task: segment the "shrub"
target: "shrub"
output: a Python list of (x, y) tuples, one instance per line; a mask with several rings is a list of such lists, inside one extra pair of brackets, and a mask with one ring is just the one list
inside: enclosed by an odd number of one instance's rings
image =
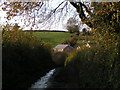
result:
[(5, 30), (3, 34), (2, 52), (2, 59), (3, 83), (3, 89), (6, 88), (27, 88), (31, 86), (31, 84), (32, 84), (48, 71), (54, 67), (54, 64), (51, 59), (51, 55), (50, 48), (42, 41), (38, 41), (34, 36), (33, 38), (32, 33), (28, 32), (24, 32), (17, 28), (17, 29), (13, 27), (13, 28), (9, 30)]
[(69, 39), (63, 42), (63, 44), (70, 44), (68, 45), (73, 46), (77, 43), (78, 37), (77, 35), (72, 35)]
[(58, 66), (64, 66), (64, 63), (67, 57), (67, 54), (64, 52), (54, 52), (52, 55), (52, 59), (56, 64)]
[[(79, 87), (84, 88), (116, 88), (120, 87), (120, 80), (119, 75), (120, 77), (119, 68), (120, 68), (119, 55), (120, 55), (118, 47), (112, 47), (108, 49), (105, 49), (101, 47), (97, 46), (96, 47), (90, 48), (83, 47), (79, 50), (72, 53), (67, 59), (65, 63), (66, 68), (68, 68), (68, 71), (71, 67), (76, 73), (76, 75), (74, 77), (78, 77), (78, 81)], [(71, 76), (71, 79), (74, 79), (73, 76)], [(70, 76), (72, 72), (69, 72), (69, 74)]]

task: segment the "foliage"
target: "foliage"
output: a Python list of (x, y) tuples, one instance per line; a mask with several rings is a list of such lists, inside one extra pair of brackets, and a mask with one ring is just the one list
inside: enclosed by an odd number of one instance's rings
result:
[(90, 19), (85, 21), (88, 22), (90, 21), (93, 25), (92, 31), (97, 38), (99, 38), (98, 43), (99, 44), (103, 46), (103, 45), (107, 47), (110, 45), (115, 44), (113, 45), (117, 45), (118, 43), (117, 39), (118, 41), (119, 39), (119, 35), (120, 21), (119, 23), (120, 16), (120, 12), (119, 8), (120, 10), (119, 4), (120, 6), (120, 2), (101, 2), (97, 3), (92, 3), (92, 5), (94, 8), (93, 14), (92, 14)]
[(69, 21), (68, 19), (66, 29), (71, 33), (76, 33), (74, 32), (79, 33), (79, 26), (76, 24), (78, 24), (77, 20), (76, 20), (73, 18), (69, 18)]
[(66, 59), (67, 55), (65, 52), (56, 52), (52, 53), (52, 59), (56, 64), (58, 66), (64, 66), (64, 63)]
[(12, 27), (11, 26), (11, 30), (10, 28), (6, 28), (6, 26), (5, 26), (3, 35), (2, 50), (2, 66), (3, 82), (3, 89), (6, 88), (27, 88), (31, 86), (31, 84), (32, 84), (48, 71), (54, 67), (54, 62), (53, 64), (52, 59), (50, 49), (46, 43), (42, 41), (35, 39), (37, 38), (33, 36), (31, 32), (30, 33), (21, 31), (16, 25)]
[[(41, 15), (43, 16), (39, 17), (39, 19), (40, 17), (42, 21), (40, 22), (46, 21), (44, 20), (48, 20), (53, 16), (54, 16), (55, 13), (63, 13), (63, 10), (66, 9), (66, 14), (69, 9), (66, 7), (70, 4), (74, 7), (75, 7), (77, 12), (79, 13), (79, 16), (83, 22), (83, 20), (88, 18), (87, 17), (85, 14), (87, 11), (90, 15), (91, 11), (90, 12), (91, 8), (89, 7), (90, 6), (85, 3), (87, 2), (75, 2), (63, 1), (59, 4), (58, 5), (56, 8), (52, 9), (48, 12), (48, 8), (46, 4), (47, 3), (49, 2), (47, 1), (42, 1), (40, 2), (4, 2), (4, 5), (2, 9), (7, 12), (7, 19), (9, 20), (13, 18), (11, 17), (18, 16), (24, 14), (26, 14), (31, 17), (32, 20), (33, 16), (32, 18), (30, 14), (32, 14), (30, 13), (34, 14), (35, 9), (37, 13), (37, 15), (34, 16), (34, 20), (32, 22), (34, 26), (35, 22), (35, 17), (38, 15), (38, 16)], [(60, 14), (60, 18), (61, 16), (63, 14)], [(38, 14), (39, 11), (40, 14)], [(44, 14), (43, 12), (44, 10)], [(47, 17), (44, 17), (45, 16)]]
[(62, 43), (65, 44), (70, 44), (68, 45), (73, 46), (77, 43), (78, 37), (78, 35), (71, 35), (71, 37)]
[(83, 28), (82, 31), (82, 33), (80, 34), (85, 35), (92, 35), (92, 33), (85, 28)]
[[(120, 8), (119, 6), (120, 2), (102, 2), (96, 3), (97, 2), (93, 3), (92, 4), (94, 8), (93, 13), (92, 15), (91, 13), (91, 17), (83, 22), (84, 23), (92, 23), (92, 33), (95, 35), (93, 36), (96, 43), (97, 44), (93, 47), (89, 48), (85, 47), (81, 47), (78, 51), (76, 51), (70, 55), (67, 59), (65, 64), (66, 66), (66, 68), (70, 69), (70, 67), (73, 67), (75, 72), (78, 73), (74, 76), (78, 77), (78, 79), (79, 87), (86, 88), (119, 88), (120, 86), (120, 77), (119, 79), (120, 73), (120, 63), (119, 59), (120, 53), (120, 31), (119, 33), (120, 23), (119, 21), (120, 17)], [(71, 74), (70, 72), (69, 74)]]
[[(66, 61), (65, 66), (66, 64), (66, 68), (70, 69), (71, 66), (77, 74), (73, 77), (78, 77), (78, 81), (80, 89), (81, 88), (119, 88), (120, 86), (120, 81), (119, 75), (120, 75), (119, 71), (120, 65), (119, 58), (118, 58), (120, 54), (118, 48), (112, 47), (106, 50), (103, 50), (105, 49), (98, 46), (97, 47), (89, 48), (83, 47), (82, 46), (80, 50), (76, 51), (69, 55), (69, 56)], [(69, 72), (70, 75), (73, 72)], [(72, 77), (71, 78), (72, 80)]]
[[(65, 63), (67, 70), (71, 71), (70, 70), (72, 69), (74, 71), (75, 75), (74, 77), (77, 77), (78, 79), (79, 88), (80, 87), (84, 87), (91, 88), (95, 87), (96, 88), (119, 88), (120, 86), (120, 77), (119, 79), (120, 73), (120, 62), (119, 58), (120, 54), (120, 29), (119, 31), (120, 25), (120, 21), (119, 23), (120, 17), (120, 2), (93, 2), (91, 8), (95, 8), (91, 11), (93, 11), (93, 13), (90, 13), (90, 8), (85, 5), (84, 3), (78, 2), (70, 2), (76, 9), (76, 10), (79, 14), (80, 17), (83, 22), (84, 23), (91, 27), (92, 27), (92, 32), (94, 35), (94, 37), (93, 37), (96, 43), (96, 47), (91, 48), (81, 47), (80, 51), (78, 50), (71, 54), (70, 55), (67, 59)], [(72, 77), (68, 79), (72, 79), (69, 81), (73, 81), (74, 78), (73, 77), (73, 72), (69, 72), (68, 73), (68, 77)], [(7, 51), (9, 50), (10, 49), (6, 49), (6, 52), (3, 52), (4, 56), (5, 54), (8, 58), (9, 54), (7, 54), (10, 53), (11, 54), (13, 53)], [(74, 44), (74, 39), (75, 38), (71, 37), (69, 42), (73, 44), (70, 45), (72, 45), (76, 44), (76, 40)], [(11, 65), (11, 67), (16, 65), (16, 67), (20, 65), (14, 64), (10, 64), (10, 61), (9, 64), (5, 65), (7, 66)], [(87, 17), (85, 16), (85, 9), (89, 14), (91, 16)], [(4, 72), (7, 71), (7, 72), (11, 73), (10, 70), (8, 70), (4, 65)], [(10, 38), (10, 40), (10, 41), (14, 42), (18, 41), (14, 38)], [(20, 4), (12, 3), (10, 5), (14, 6)], [(29, 7), (29, 2), (27, 5), (26, 1), (23, 5), (24, 7), (26, 2), (26, 6), (28, 5)], [(17, 59), (19, 56), (18, 54), (16, 58), (16, 60), (20, 60), (18, 59)], [(7, 35), (11, 37), (11, 33)], [(16, 33), (12, 36), (16, 37)], [(16, 52), (18, 50), (14, 49), (12, 49)], [(5, 41), (8, 40), (9, 42), (9, 39), (6, 39), (5, 37)], [(14, 44), (10, 44), (12, 47), (13, 45), (16, 46)], [(10, 15), (11, 11), (7, 14)], [(29, 40), (24, 40), (27, 41), (30, 43)], [(14, 71), (17, 73), (18, 70)], [(27, 44), (28, 46), (32, 44)], [(31, 53), (30, 55), (32, 56), (33, 54)], [(53, 9), (54, 13), (56, 12)], [(4, 48), (3, 46), (3, 50), (5, 50)], [(9, 57), (7, 60), (9, 61)], [(10, 9), (14, 10), (13, 8)], [(17, 54), (14, 54), (12, 55), (16, 55)], [(22, 39), (19, 40), (22, 41)], [(21, 43), (20, 46), (22, 46)], [(2, 57), (5, 58), (5, 57), (6, 56)], [(8, 81), (10, 81), (9, 78)], [(9, 82), (8, 82), (6, 83), (11, 83)], [(5, 62), (4, 60), (3, 63)], [(4, 76), (3, 79), (4, 81)]]
[(7, 16), (8, 14), (7, 18), (8, 20), (12, 19), (12, 17), (20, 15), (24, 13), (28, 13), (29, 12), (34, 8), (38, 6), (40, 6), (38, 5), (42, 2), (23, 2), (25, 3), (21, 2), (4, 2), (4, 7), (2, 9), (7, 12)]
[(79, 33), (79, 26), (77, 25), (73, 25), (75, 26), (67, 26), (66, 30), (67, 29), (70, 33), (75, 33), (75, 32)]

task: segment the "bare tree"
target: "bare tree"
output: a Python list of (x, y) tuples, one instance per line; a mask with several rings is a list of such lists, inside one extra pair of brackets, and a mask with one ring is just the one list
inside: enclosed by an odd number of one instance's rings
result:
[[(26, 16), (26, 17), (22, 19), (26, 20), (25, 24), (29, 25), (31, 24), (33, 26), (37, 24), (38, 23), (42, 23), (40, 24), (46, 25), (46, 24), (48, 21), (51, 25), (53, 22), (54, 20), (55, 22), (56, 16), (57, 14), (59, 17), (59, 19), (58, 18), (57, 16), (58, 21), (59, 20), (66, 15), (69, 9), (69, 4), (71, 4), (75, 9), (76, 7), (76, 10), (79, 14), (79, 16), (83, 22), (86, 18), (87, 20), (87, 15), (86, 17), (85, 12), (88, 12), (89, 14), (91, 13), (89, 9), (90, 7), (85, 4), (86, 3), (80, 2), (70, 2), (65, 0), (61, 2), (56, 8), (52, 8), (50, 9), (49, 1), (35, 2), (11, 2), (7, 3), (9, 2), (4, 2), (4, 7), (2, 9), (7, 12), (7, 19), (9, 20), (13, 17), (23, 15), (21, 16)], [(90, 26), (89, 24), (91, 23), (87, 24)]]

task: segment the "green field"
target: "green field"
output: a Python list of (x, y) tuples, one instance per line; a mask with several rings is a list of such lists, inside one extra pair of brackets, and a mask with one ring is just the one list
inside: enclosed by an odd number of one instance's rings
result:
[(56, 46), (57, 44), (61, 44), (62, 43), (66, 40), (71, 36), (71, 34), (66, 32), (33, 32), (33, 35), (37, 37), (38, 39), (43, 40), (49, 44), (52, 48)]

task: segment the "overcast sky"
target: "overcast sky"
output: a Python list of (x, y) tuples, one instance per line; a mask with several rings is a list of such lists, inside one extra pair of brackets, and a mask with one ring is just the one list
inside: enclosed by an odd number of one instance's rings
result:
[[(67, 21), (70, 17), (74, 17), (80, 21), (80, 19), (77, 12), (76, 11), (76, 10), (70, 3), (66, 6), (68, 6), (67, 9), (68, 10), (67, 13), (65, 8), (62, 12), (62, 15), (60, 14), (61, 12), (59, 12), (54, 16), (53, 17), (51, 20), (55, 22), (48, 23), (51, 21), (47, 21), (47, 24), (45, 24), (37, 23), (39, 21), (40, 21), (39, 17), (36, 18), (36, 23), (36, 24), (33, 28), (31, 25), (31, 24), (28, 23), (28, 25), (26, 25), (25, 24), (24, 20), (20, 20), (22, 19), (26, 19), (30, 17), (26, 16), (25, 16), (23, 17), (24, 16), (15, 17), (9, 21), (6, 20), (8, 19), (4, 18), (6, 16), (6, 12), (2, 11), (0, 7), (0, 11), (1, 13), (0, 16), (0, 24), (5, 24), (6, 22), (7, 21), (9, 23), (18, 23), (22, 28), (23, 26), (24, 30), (30, 30), (31, 28), (31, 27), (34, 29), (39, 30), (51, 29), (54, 30), (60, 30), (64, 29), (63, 30), (65, 29), (65, 25), (67, 22)], [(45, 2), (48, 4), (46, 4), (49, 9), (50, 10), (55, 8), (63, 1), (65, 0), (50, 0), (49, 2)], [(64, 3), (59, 7), (60, 8), (64, 6)], [(84, 27), (86, 27), (85, 24)], [(39, 16), (39, 13), (38, 14)], [(27, 21), (26, 23), (27, 24)]]

